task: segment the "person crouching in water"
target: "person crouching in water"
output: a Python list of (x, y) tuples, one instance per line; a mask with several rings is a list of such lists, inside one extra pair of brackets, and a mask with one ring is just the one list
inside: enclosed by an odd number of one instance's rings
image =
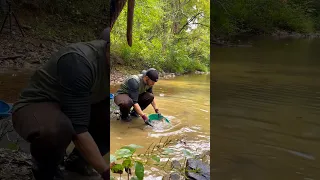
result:
[[(120, 86), (119, 90), (115, 94), (114, 101), (117, 106), (119, 106), (121, 115), (121, 120), (127, 121), (131, 121), (131, 115), (136, 117), (140, 116), (143, 119), (145, 123), (151, 126), (148, 118), (143, 111), (145, 109), (151, 104), (153, 107), (156, 113), (161, 114), (156, 104), (155, 98), (153, 94), (153, 88), (154, 84), (158, 81), (158, 72), (155, 68), (151, 68), (146, 71), (143, 71), (142, 74), (129, 76)], [(133, 109), (131, 112), (129, 111), (133, 105)]]

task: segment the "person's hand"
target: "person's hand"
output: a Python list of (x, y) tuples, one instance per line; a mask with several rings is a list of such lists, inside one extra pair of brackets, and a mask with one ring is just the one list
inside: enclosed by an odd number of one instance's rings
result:
[(113, 162), (110, 164), (110, 168), (106, 169), (102, 174), (101, 172), (101, 178), (102, 176), (103, 180), (107, 180), (108, 179), (109, 180), (110, 178), (110, 170), (115, 164), (115, 162)]
[(110, 168), (107, 169), (102, 173), (101, 174), (102, 179), (105, 180), (109, 180), (110, 178)]
[(146, 124), (152, 127), (153, 127), (153, 124), (152, 126), (147, 116), (146, 115), (142, 115), (144, 116), (141, 116), (145, 123)]
[(157, 112), (159, 118), (161, 116), (161, 114), (158, 108), (156, 108), (155, 111), (156, 114)]

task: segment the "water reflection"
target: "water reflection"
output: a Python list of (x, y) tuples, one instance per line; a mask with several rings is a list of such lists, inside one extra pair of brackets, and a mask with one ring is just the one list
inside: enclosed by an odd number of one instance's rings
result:
[(213, 146), (211, 150), (214, 162), (212, 170), (216, 179), (316, 179), (320, 178), (319, 168), (320, 134), (320, 100), (319, 96), (320, 85), (316, 80), (320, 78), (320, 61), (318, 61), (320, 53), (317, 49), (320, 44), (320, 40), (279, 40), (265, 39), (252, 41), (254, 47), (248, 48), (213, 48), (214, 60), (212, 64), (211, 83), (212, 97), (211, 116), (213, 125), (211, 130)]

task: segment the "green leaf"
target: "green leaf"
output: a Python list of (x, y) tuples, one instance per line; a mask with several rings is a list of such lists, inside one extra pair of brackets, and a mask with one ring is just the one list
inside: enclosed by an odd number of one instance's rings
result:
[(143, 148), (143, 146), (140, 146), (135, 144), (131, 144), (127, 146), (129, 146), (129, 147), (137, 149), (139, 148)]
[(190, 153), (190, 152), (186, 150), (182, 150), (182, 152), (183, 152), (185, 156), (190, 157), (194, 156)]
[(131, 159), (127, 159), (122, 162), (122, 166), (125, 168), (130, 168), (132, 166)]
[(122, 147), (121, 149), (129, 149), (132, 153), (132, 154), (137, 150), (135, 149), (142, 148), (144, 147), (142, 146), (141, 146), (134, 144), (130, 144), (130, 145)]
[(160, 158), (155, 155), (151, 155), (153, 156), (151, 158), (157, 162), (159, 163), (160, 162)]
[(116, 157), (115, 156), (111, 154), (110, 157), (110, 163), (115, 162), (116, 161)]
[(115, 154), (118, 158), (123, 158), (132, 156), (133, 153), (128, 149), (120, 149), (116, 151)]
[(114, 173), (122, 174), (123, 172), (124, 167), (120, 164), (117, 164), (115, 165), (111, 168), (111, 171)]
[(129, 150), (132, 154), (137, 150), (128, 146), (125, 146), (119, 149), (125, 149)]
[(167, 154), (169, 154), (174, 152), (172, 149), (166, 148), (165, 147), (164, 152)]
[(143, 180), (144, 176), (144, 167), (142, 163), (138, 161), (136, 161), (135, 164), (135, 175), (137, 176), (138, 180)]
[(140, 180), (135, 176), (134, 176), (129, 179), (131, 180)]

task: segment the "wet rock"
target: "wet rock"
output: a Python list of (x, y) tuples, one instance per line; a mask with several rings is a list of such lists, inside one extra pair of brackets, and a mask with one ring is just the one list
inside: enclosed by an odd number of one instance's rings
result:
[[(32, 167), (31, 156), (30, 154), (19, 151), (15, 151), (8, 149), (0, 148), (0, 179), (3, 180), (33, 180), (33, 176), (31, 168)], [(86, 176), (82, 176), (76, 173), (65, 171), (62, 166), (62, 171), (64, 172), (64, 176), (65, 180), (100, 180), (102, 179), (98, 176), (94, 176), (90, 177)]]
[(205, 164), (200, 160), (190, 158), (190, 159), (187, 160), (186, 167), (186, 171), (187, 169), (186, 175), (189, 179), (194, 180), (210, 180), (210, 170), (209, 165)]
[(195, 74), (208, 74), (206, 72), (200, 71), (195, 71)]
[(172, 166), (172, 168), (177, 169), (181, 169), (181, 165), (179, 161), (175, 160), (173, 160), (171, 164)]
[(171, 173), (169, 178), (171, 179), (169, 180), (180, 180), (180, 175), (177, 173)]
[(31, 156), (25, 153), (17, 151), (13, 151), (8, 149), (1, 149), (0, 147), (0, 170), (1, 168), (0, 175), (0, 179), (3, 180), (31, 180), (33, 176), (32, 177), (31, 164)]
[(208, 151), (204, 151), (203, 154), (206, 155), (210, 156), (210, 150), (206, 150)]
[(162, 177), (162, 180), (170, 180), (170, 175), (166, 175)]

